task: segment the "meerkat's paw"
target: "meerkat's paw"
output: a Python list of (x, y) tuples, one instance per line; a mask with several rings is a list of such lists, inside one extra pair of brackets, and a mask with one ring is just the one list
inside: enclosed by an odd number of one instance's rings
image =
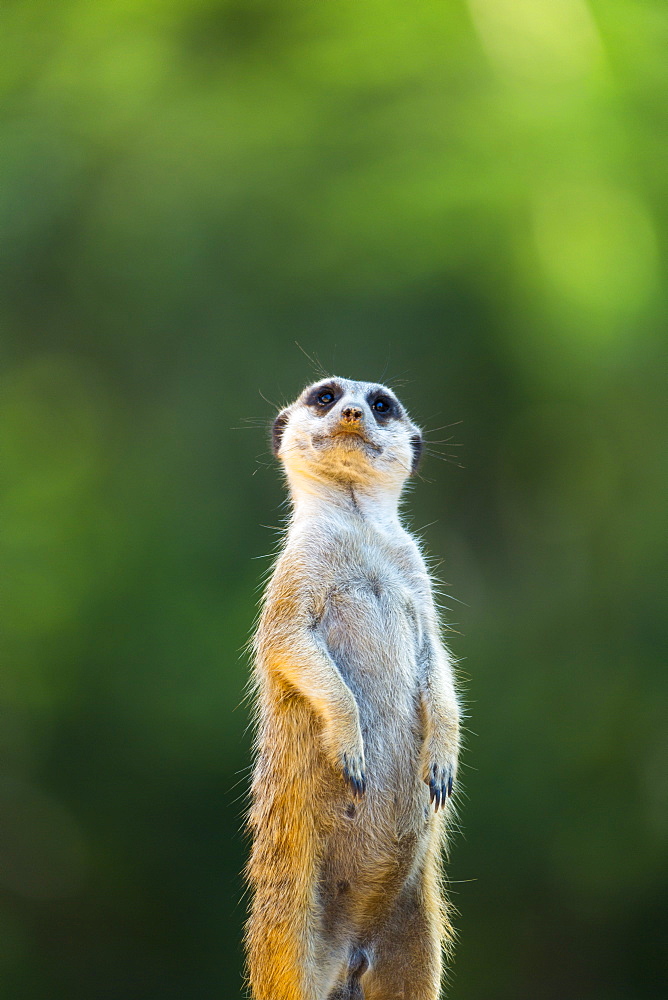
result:
[(345, 781), (349, 786), (355, 798), (361, 798), (366, 789), (364, 745), (356, 708), (355, 715), (341, 724), (341, 721), (329, 722), (324, 726), (323, 735), (325, 750), (334, 768), (341, 773)]
[(363, 754), (352, 754), (344, 751), (341, 757), (343, 776), (345, 780), (350, 787), (355, 798), (361, 799), (366, 790), (366, 782), (364, 756)]
[(428, 784), (430, 793), (430, 802), (434, 804), (435, 812), (445, 807), (446, 800), (452, 796), (455, 777), (455, 769), (454, 764), (439, 762), (432, 762), (429, 766), (427, 775), (423, 779)]

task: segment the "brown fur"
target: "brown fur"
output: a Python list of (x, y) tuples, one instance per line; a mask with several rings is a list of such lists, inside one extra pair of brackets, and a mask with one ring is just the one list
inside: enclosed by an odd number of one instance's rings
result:
[[(396, 506), (413, 461), (418, 430), (386, 387), (335, 378), (309, 388), (277, 419), (276, 449), (285, 466), (293, 502), (293, 516), (266, 595), (255, 642), (258, 701), (257, 762), (253, 781), (250, 825), (254, 841), (247, 874), (254, 898), (247, 930), (248, 977), (255, 1000), (436, 1000), (440, 993), (442, 948), (453, 940), (440, 878), (440, 859), (458, 752), (458, 712), (449, 657), (441, 642), (428, 572), (416, 543), (400, 523)], [(393, 404), (389, 415), (376, 412), (378, 398)]]

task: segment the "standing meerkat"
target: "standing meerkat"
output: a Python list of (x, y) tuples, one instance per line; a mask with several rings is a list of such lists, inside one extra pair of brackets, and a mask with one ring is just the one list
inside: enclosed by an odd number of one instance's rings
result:
[(247, 874), (254, 898), (247, 927), (248, 973), (254, 1000), (438, 1000), (442, 975), (442, 950), (453, 938), (439, 876), (445, 822), (457, 770), (459, 714), (451, 661), (440, 636), (430, 577), (417, 543), (400, 522), (398, 506), (405, 480), (416, 469), (422, 447), (422, 435), (392, 391), (382, 385), (331, 377), (310, 386), (274, 420), (272, 447), (284, 466), (293, 503), (286, 539), (269, 582), (255, 639), (255, 680), (258, 696), (257, 761), (253, 778), (250, 820), (253, 843)]

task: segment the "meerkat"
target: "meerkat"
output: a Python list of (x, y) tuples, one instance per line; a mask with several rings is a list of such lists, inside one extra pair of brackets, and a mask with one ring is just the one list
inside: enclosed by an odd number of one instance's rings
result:
[(250, 823), (253, 842), (247, 873), (253, 899), (246, 937), (249, 982), (254, 1000), (438, 1000), (442, 977), (442, 954), (453, 938), (440, 876), (443, 839), (458, 767), (459, 709), (450, 656), (442, 642), (429, 573), (417, 542), (401, 523), (398, 503), (406, 480), (418, 468), (423, 436), (393, 392), (383, 385), (331, 377), (307, 387), (297, 400), (277, 415), (273, 428), (273, 450), (284, 465), (293, 508), (284, 543), (268, 585), (254, 642), (258, 721)]

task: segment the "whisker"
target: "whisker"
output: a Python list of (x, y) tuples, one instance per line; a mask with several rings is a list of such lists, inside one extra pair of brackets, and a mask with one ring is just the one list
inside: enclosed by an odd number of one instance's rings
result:
[(430, 428), (423, 433), (430, 434), (435, 433), (439, 431), (463, 424), (463, 419), (461, 419), (451, 423), (434, 428)]
[(304, 355), (310, 363), (315, 373), (320, 377), (324, 378), (328, 375), (316, 353), (313, 358), (302, 346), (296, 339), (294, 342), (297, 347)]
[(262, 399), (277, 410), (283, 409), (280, 405), (275, 402), (271, 400), (263, 394), (262, 390), (258, 389), (258, 392)]
[(425, 454), (431, 458), (435, 458), (442, 461), (452, 464), (459, 468), (463, 469), (467, 468), (462, 463), (456, 460), (461, 456), (452, 455), (454, 456), (443, 455), (425, 449)]
[(459, 441), (453, 441), (452, 438), (439, 438), (438, 442), (430, 438), (425, 439), (425, 444), (447, 444), (449, 448), (462, 448), (465, 446)]

